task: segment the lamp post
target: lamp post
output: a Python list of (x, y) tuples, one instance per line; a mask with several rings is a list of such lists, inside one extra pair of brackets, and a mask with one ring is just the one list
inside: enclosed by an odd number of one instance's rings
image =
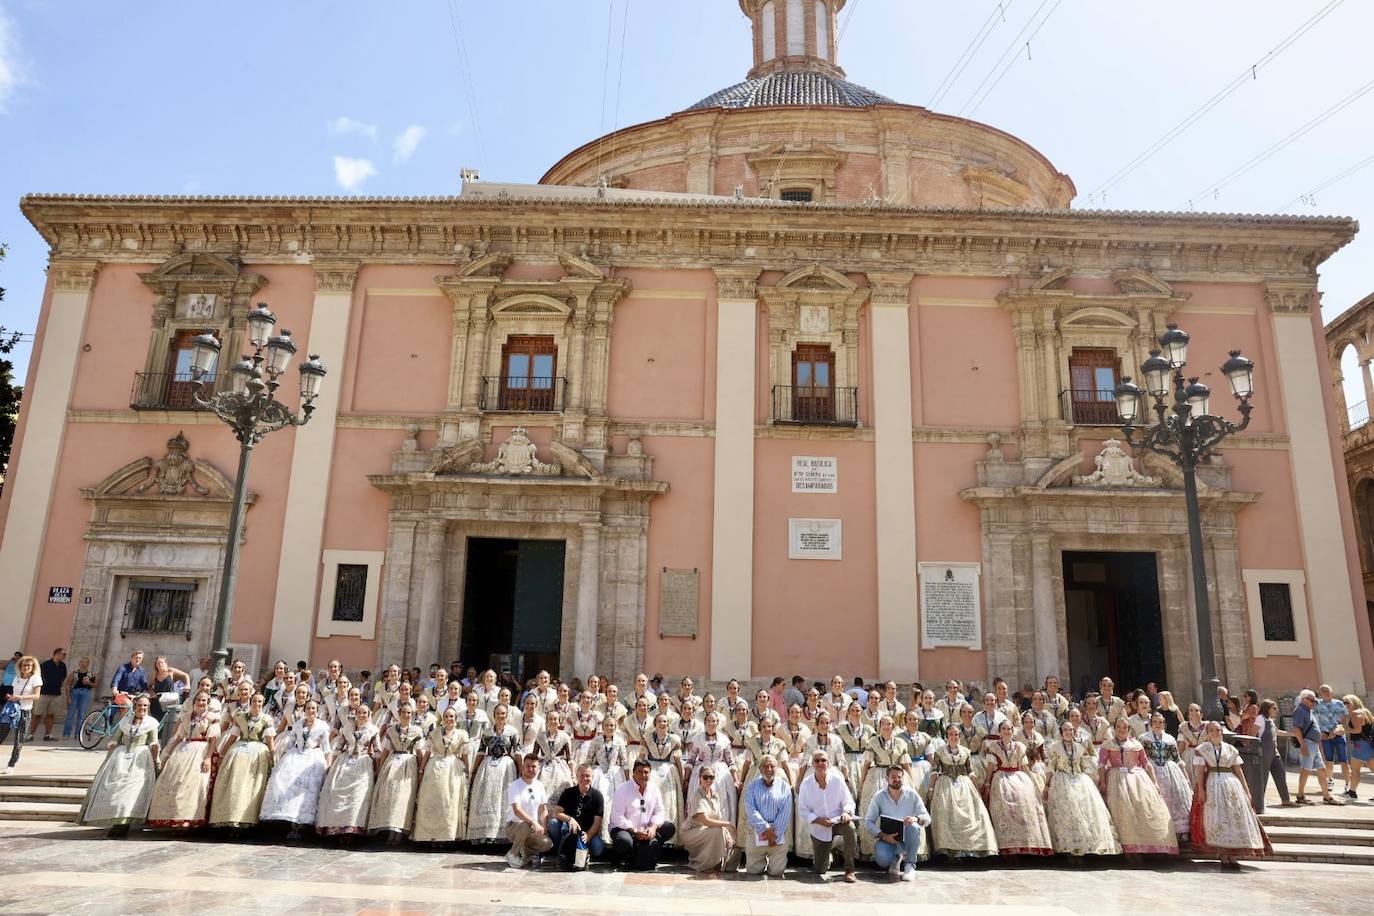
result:
[(194, 339), (191, 370), (194, 383), (193, 399), (197, 406), (212, 411), (230, 427), (241, 446), (223, 569), (214, 622), (212, 679), (217, 683), (223, 679), (229, 654), (228, 639), (236, 583), (248, 469), (253, 448), (266, 434), (288, 426), (304, 426), (309, 420), (327, 370), (314, 354), (299, 366), (300, 414), (294, 414), (275, 398), (282, 377), (297, 349), (289, 330), (273, 336), (277, 318), (262, 302), (247, 315), (248, 341), (254, 350), (251, 356), (244, 356), (228, 370), (230, 381), (225, 390), (215, 393), (215, 370), (222, 344), (208, 330)]
[[(1240, 423), (1236, 424), (1210, 413), (1210, 389), (1196, 378), (1185, 379), (1184, 372), (1190, 335), (1171, 323), (1140, 368), (1146, 384), (1144, 391), (1126, 376), (1114, 392), (1126, 441), (1135, 449), (1147, 449), (1169, 459), (1182, 470), (1185, 495), (1205, 714), (1219, 721), (1225, 712), (1217, 710), (1219, 684), (1212, 633), (1195, 471), (1198, 465), (1230, 434), (1245, 429), (1251, 421), (1254, 363), (1235, 349), (1220, 369), (1239, 403)], [(1136, 420), (1146, 394), (1154, 398), (1155, 424), (1137, 431)], [(1166, 403), (1172, 380), (1173, 404)]]

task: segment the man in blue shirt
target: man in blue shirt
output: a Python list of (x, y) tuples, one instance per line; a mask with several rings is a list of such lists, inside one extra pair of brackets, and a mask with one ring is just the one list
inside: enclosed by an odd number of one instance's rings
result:
[(751, 782), (745, 792), (744, 800), (748, 833), (743, 840), (746, 852), (746, 871), (750, 874), (761, 874), (765, 872), (772, 877), (781, 877), (786, 866), (787, 856), (787, 837), (792, 815), (792, 796), (790, 788), (784, 781), (776, 778), (777, 761), (771, 754), (760, 760), (760, 776)]
[[(900, 871), (901, 881), (916, 881), (916, 866), (923, 842), (924, 828), (930, 825), (931, 818), (917, 791), (904, 785), (905, 770), (901, 765), (893, 764), (887, 768), (887, 790), (876, 793), (871, 800), (864, 818), (864, 828), (877, 839), (874, 855), (875, 864), (895, 875)], [(900, 834), (884, 832), (880, 827), (883, 817), (903, 822)]]
[(1317, 700), (1315, 693), (1308, 688), (1300, 692), (1293, 718), (1292, 732), (1299, 744), (1300, 756), (1300, 772), (1296, 802), (1300, 805), (1310, 805), (1304, 794), (1308, 777), (1315, 775), (1322, 791), (1324, 804), (1339, 805), (1338, 801), (1331, 797), (1324, 778), (1325, 766), (1321, 746), (1321, 733), (1315, 715)]
[(1346, 796), (1353, 799), (1357, 795), (1350, 787), (1351, 779), (1347, 742), (1343, 726), (1349, 714), (1348, 709), (1341, 699), (1335, 696), (1330, 684), (1322, 684), (1318, 689), (1318, 700), (1314, 712), (1322, 737), (1322, 753), (1325, 763), (1326, 789), (1333, 789), (1333, 771), (1335, 763), (1340, 763), (1346, 787)]
[(146, 672), (141, 666), (145, 654), (140, 650), (135, 650), (131, 655), (129, 662), (119, 667), (111, 682), (112, 688), (117, 692), (127, 693), (133, 696), (149, 692), (149, 682)]

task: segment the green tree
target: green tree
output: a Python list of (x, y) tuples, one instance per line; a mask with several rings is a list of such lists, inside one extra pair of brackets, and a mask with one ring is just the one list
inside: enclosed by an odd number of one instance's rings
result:
[[(12, 445), (16, 429), (17, 417), (23, 389), (15, 383), (13, 361), (3, 357), (10, 353), (20, 340), (20, 333), (9, 331), (0, 324), (0, 489), (2, 489), (7, 470)], [(4, 259), (8, 247), (0, 243), (0, 262)], [(5, 290), (0, 286), (0, 304), (4, 301)]]

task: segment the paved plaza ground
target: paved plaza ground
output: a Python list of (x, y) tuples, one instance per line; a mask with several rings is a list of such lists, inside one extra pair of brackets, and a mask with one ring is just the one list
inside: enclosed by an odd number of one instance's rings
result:
[[(268, 833), (232, 841), (212, 833), (179, 838), (163, 831), (136, 831), (126, 840), (107, 840), (104, 831), (66, 824), (0, 821), (0, 856), (8, 875), (0, 885), (0, 914), (240, 914), (487, 913), (784, 914), (788, 916), (938, 912), (953, 905), (966, 914), (1163, 914), (1217, 911), (1233, 914), (1367, 914), (1371, 867), (1281, 862), (1249, 863), (1230, 871), (1212, 862), (1156, 860), (1133, 866), (1122, 861), (1074, 865), (1063, 859), (1013, 864), (997, 860), (969, 865), (927, 864), (914, 885), (895, 883), (874, 869), (862, 869), (859, 885), (817, 884), (804, 868), (792, 869), (784, 879), (699, 877), (689, 872), (679, 858), (653, 874), (623, 874), (599, 866), (586, 874), (559, 874), (550, 863), (542, 873), (510, 870), (499, 855), (393, 849), (370, 843), (349, 851), (315, 840), (289, 844)], [(101, 754), (42, 744), (26, 747), (20, 773), (92, 772)], [(1303, 813), (1374, 813), (1374, 806), (1364, 801), (1341, 809), (1308, 808)]]

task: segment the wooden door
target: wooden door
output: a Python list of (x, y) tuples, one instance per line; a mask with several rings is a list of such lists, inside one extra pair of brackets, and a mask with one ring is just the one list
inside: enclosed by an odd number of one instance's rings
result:
[(553, 337), (549, 336), (510, 337), (503, 348), (503, 365), (500, 396), (500, 409), (526, 412), (555, 410), (557, 348)]
[(816, 344), (798, 344), (793, 353), (793, 420), (799, 422), (833, 422), (835, 414), (834, 367), (835, 358), (828, 345)]
[(1074, 348), (1069, 359), (1072, 414), (1071, 423), (1088, 425), (1118, 425), (1119, 416), (1115, 401), (1115, 389), (1119, 381), (1120, 360), (1113, 349), (1085, 348)]

